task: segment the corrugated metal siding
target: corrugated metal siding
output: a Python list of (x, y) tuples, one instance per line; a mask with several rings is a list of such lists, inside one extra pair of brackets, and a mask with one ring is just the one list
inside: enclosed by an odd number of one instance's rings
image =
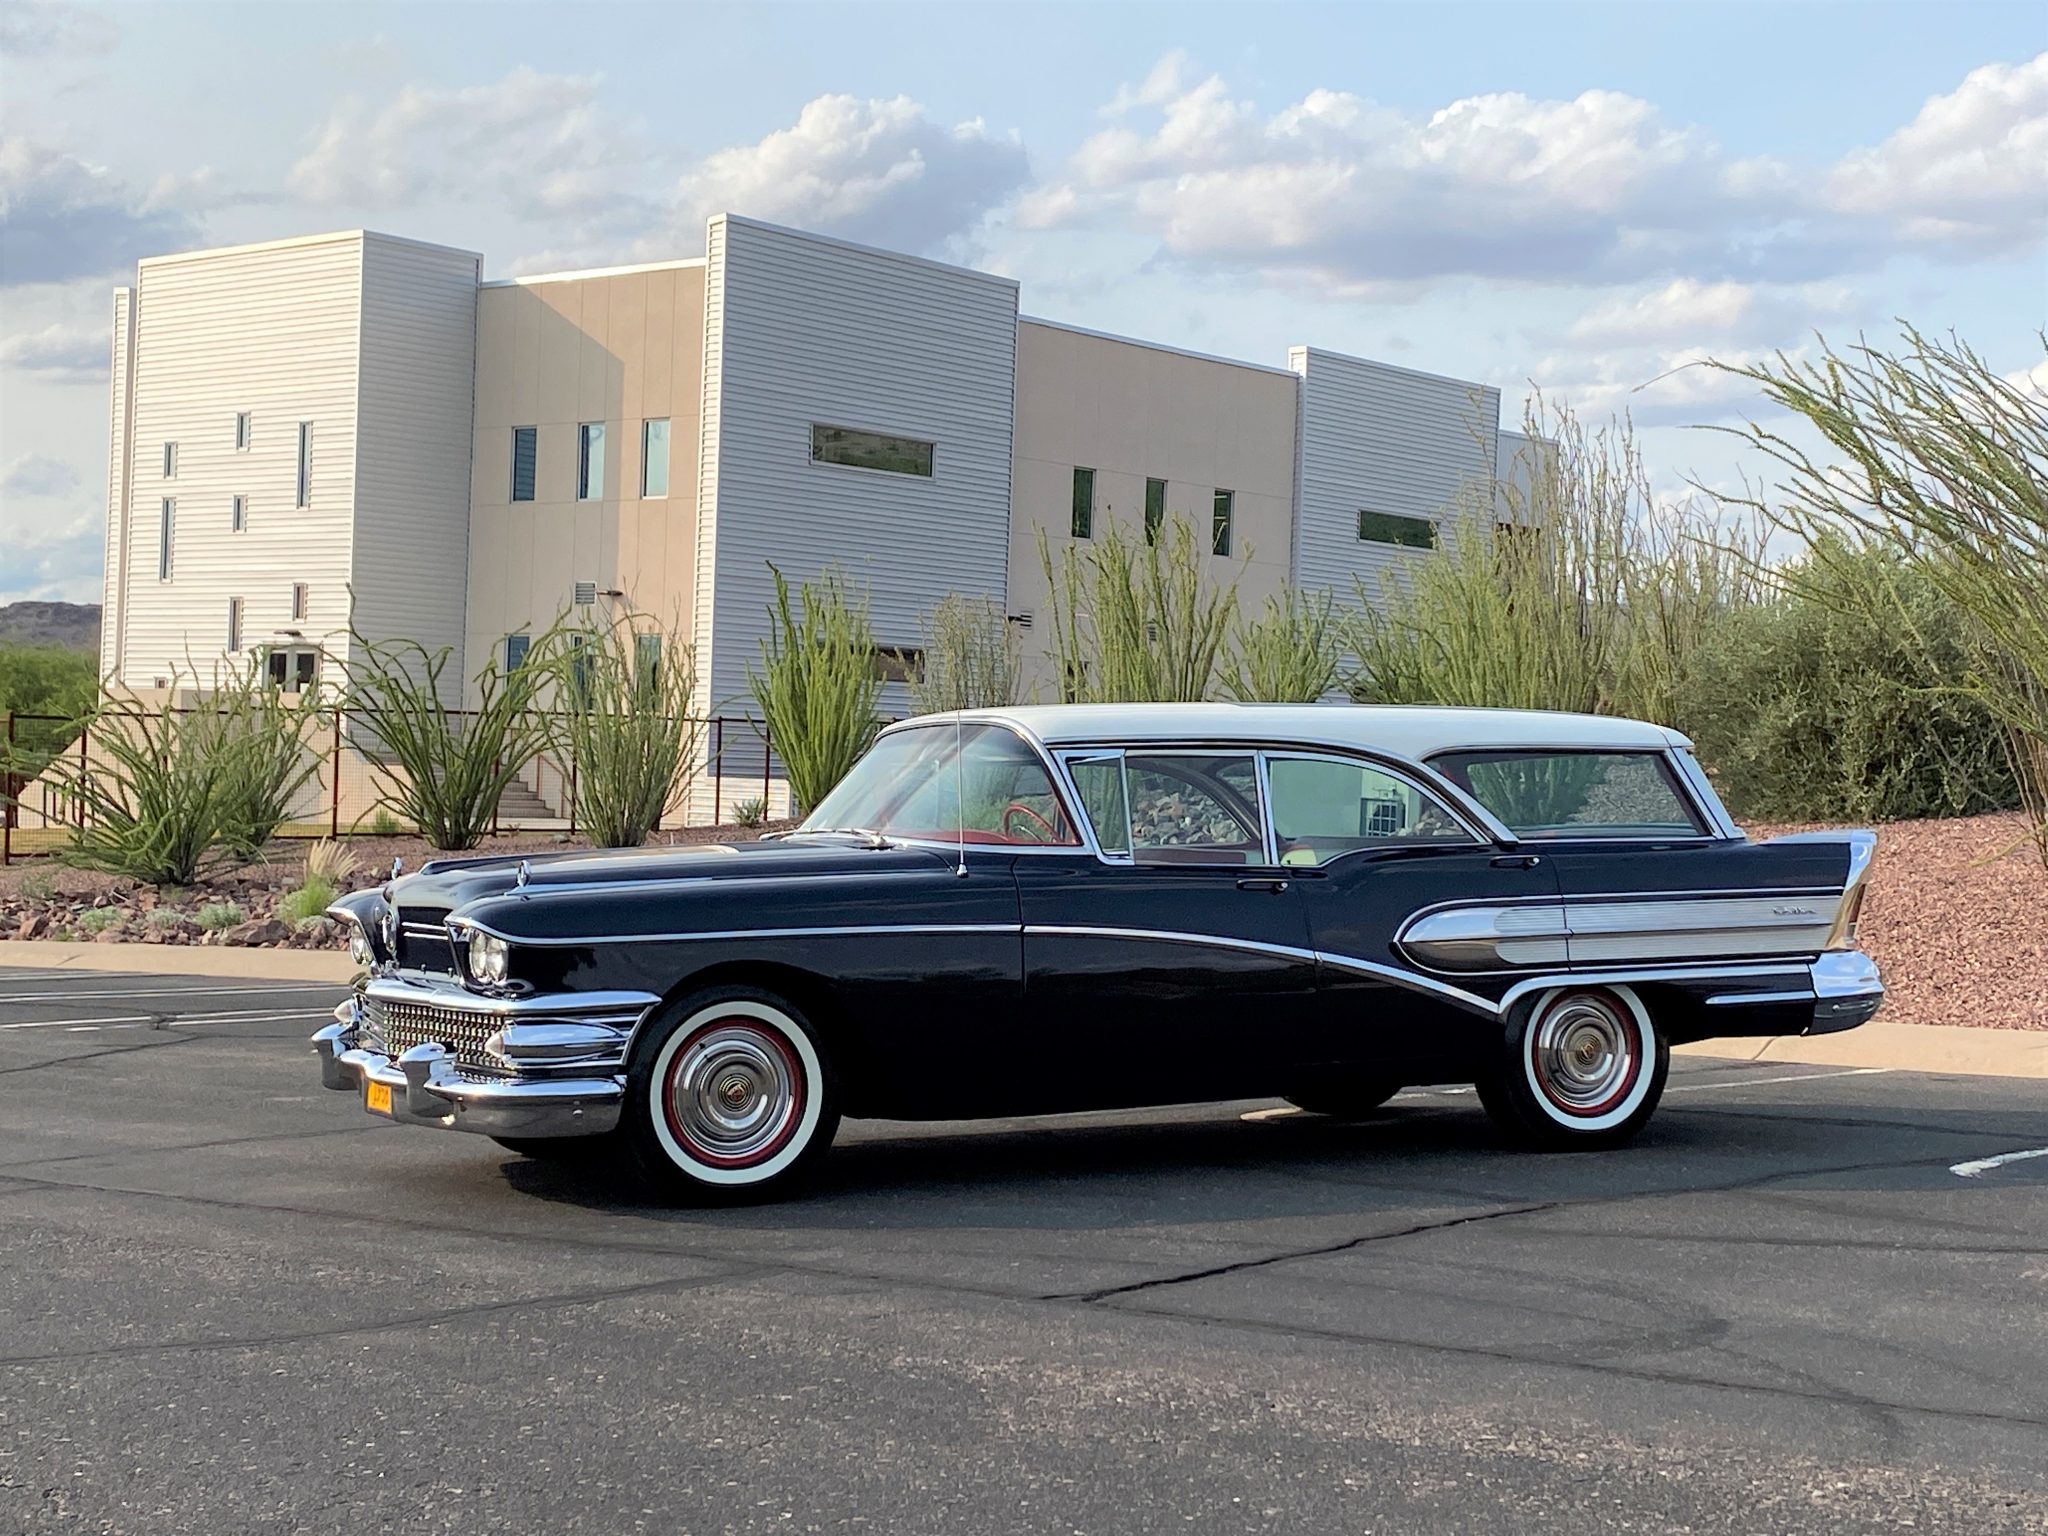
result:
[[(478, 276), (478, 257), (370, 235), (364, 246), (353, 575), (356, 628), (369, 637), (404, 636), (436, 651), (446, 645), (455, 653), (447, 678), (454, 691), (466, 675), (463, 656)], [(308, 628), (317, 632), (348, 623), (346, 592), (315, 587)]]
[[(1006, 584), (1016, 343), (1016, 286), (1004, 279), (729, 218), (713, 221), (707, 282), (706, 391), (700, 475), (697, 602), (700, 670), (711, 700), (741, 696), (767, 626), (771, 558), (794, 585), (835, 563), (868, 589), (876, 639), (883, 645), (918, 643), (918, 616), (950, 592), (1002, 592)], [(810, 463), (809, 432), (815, 422), (925, 439), (937, 445), (931, 479)], [(903, 689), (891, 688), (887, 708), (904, 709)]]
[(1499, 390), (1304, 347), (1290, 351), (1290, 363), (1301, 376), (1301, 461), (1295, 578), (1305, 588), (1330, 588), (1346, 599), (1360, 581), (1368, 598), (1378, 595), (1389, 573), (1426, 554), (1358, 540), (1357, 515), (1361, 509), (1425, 518), (1444, 518), (1465, 495), (1491, 495), (1499, 420)]
[[(209, 670), (224, 653), (228, 598), (245, 598), (245, 636), (260, 644), (290, 620), (291, 585), (304, 580), (318, 593), (341, 593), (351, 574), (362, 237), (352, 234), (143, 262), (135, 302), (133, 421), (122, 675), (134, 686), (148, 687), (154, 677)], [(156, 581), (157, 505), (166, 495), (177, 499), (175, 578)], [(294, 507), (298, 424), (314, 423), (311, 505)], [(248, 531), (231, 531), (231, 502), (236, 493), (249, 497)], [(178, 476), (161, 478), (161, 447), (166, 440), (179, 443)], [(234, 447), (235, 415), (252, 414), (251, 447)]]
[(1535, 485), (1555, 458), (1556, 444), (1550, 440), (1504, 430), (1498, 435), (1497, 478), (1493, 512), (1497, 522), (1534, 522), (1539, 520), (1542, 510), (1534, 504)]
[(125, 619), (127, 528), (129, 516), (128, 486), (131, 466), (133, 378), (134, 290), (125, 287), (115, 290), (113, 297), (108, 464), (108, 524), (106, 532), (99, 667), (102, 678), (117, 677), (122, 656), (120, 639)]

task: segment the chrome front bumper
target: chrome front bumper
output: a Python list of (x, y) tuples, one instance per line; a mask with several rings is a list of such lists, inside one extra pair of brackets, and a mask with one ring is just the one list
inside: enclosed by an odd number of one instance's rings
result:
[[(635, 1025), (658, 999), (646, 994), (616, 993), (490, 999), (445, 982), (380, 977), (369, 980), (335, 1010), (336, 1021), (313, 1034), (310, 1044), (320, 1063), (323, 1087), (356, 1094), (368, 1111), (396, 1122), (513, 1138), (551, 1138), (602, 1134), (618, 1125), (624, 1094), (624, 1058)], [(390, 1055), (365, 1042), (368, 999), (443, 1010), (494, 1026), (487, 1048), (498, 1069), (484, 1072), (459, 1063), (446, 1042), (426, 1041)], [(372, 1089), (389, 1090), (389, 1111), (379, 1107), (383, 1095)]]

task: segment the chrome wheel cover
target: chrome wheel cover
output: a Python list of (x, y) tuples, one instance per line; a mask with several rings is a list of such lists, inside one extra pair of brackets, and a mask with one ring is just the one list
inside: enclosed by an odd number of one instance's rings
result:
[(663, 1105), (671, 1132), (693, 1155), (716, 1167), (744, 1168), (772, 1157), (789, 1139), (800, 1119), (807, 1093), (802, 1066), (786, 1041), (751, 1019), (728, 1018), (702, 1028), (674, 1055), (663, 1087)]
[(1529, 1046), (1534, 1079), (1541, 1092), (1560, 1113), (1578, 1118), (1605, 1114), (1628, 1096), (1642, 1070), (1642, 1039), (1635, 1019), (1621, 1002), (1600, 992), (1575, 992), (1550, 1003), (1537, 1022)]

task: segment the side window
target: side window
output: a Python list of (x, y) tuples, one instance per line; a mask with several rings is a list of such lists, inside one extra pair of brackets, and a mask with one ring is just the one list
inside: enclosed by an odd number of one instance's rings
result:
[(1131, 847), (1129, 807), (1125, 795), (1124, 766), (1121, 754), (1068, 758), (1067, 765), (1079, 795), (1083, 812), (1094, 829), (1099, 846), (1105, 854), (1129, 854)]
[(1319, 757), (1273, 756), (1268, 757), (1268, 782), (1281, 863), (1292, 866), (1318, 866), (1351, 851), (1397, 842), (1473, 842), (1472, 836), (1435, 797), (1395, 775), (1366, 763)]
[(1236, 864), (1263, 865), (1266, 861), (1255, 765), (1251, 754), (1171, 754), (1129, 753), (1125, 759), (1125, 790), (1128, 808), (1131, 855), (1136, 863)]

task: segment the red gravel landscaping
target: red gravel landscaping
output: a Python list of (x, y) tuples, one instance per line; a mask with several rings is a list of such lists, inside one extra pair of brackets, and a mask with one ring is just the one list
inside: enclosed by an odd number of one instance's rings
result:
[[(2026, 838), (2027, 822), (2015, 813), (1901, 822), (1879, 826), (1877, 858), (1859, 921), (1860, 942), (1878, 964), (1889, 995), (1879, 1018), (1904, 1023), (2048, 1030), (2048, 874)], [(1754, 838), (1825, 828), (1806, 826), (1753, 825), (1745, 829)]]

